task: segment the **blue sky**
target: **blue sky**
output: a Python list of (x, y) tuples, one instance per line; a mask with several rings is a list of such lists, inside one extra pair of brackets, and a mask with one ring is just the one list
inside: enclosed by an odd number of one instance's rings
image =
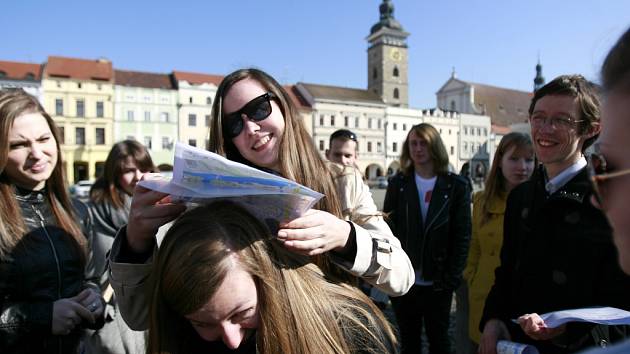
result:
[[(380, 0), (236, 0), (170, 1), (154, 0), (64, 1), (23, 0), (4, 2), (0, 14), (4, 42), (0, 46), (0, 60), (44, 62), (49, 54), (91, 59), (105, 57), (113, 61), (116, 68), (122, 69), (165, 73), (175, 69), (223, 75), (244, 66), (255, 66), (267, 71), (283, 83), (305, 82), (359, 88), (367, 86), (367, 36), (372, 25), (378, 21)], [(410, 106), (418, 108), (435, 107), (435, 92), (445, 83), (454, 66), (459, 79), (521, 90), (531, 90), (539, 52), (546, 80), (564, 73), (580, 73), (595, 80), (603, 58), (620, 34), (630, 26), (630, 1), (626, 0), (519, 0), (393, 0), (396, 18), (408, 33), (409, 58)]]

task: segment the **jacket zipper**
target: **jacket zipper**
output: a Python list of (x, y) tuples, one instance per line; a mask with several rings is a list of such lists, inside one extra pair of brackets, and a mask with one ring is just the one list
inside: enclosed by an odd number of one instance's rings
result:
[[(61, 281), (62, 283), (61, 274), (61, 269), (59, 260), (57, 252), (51, 237), (48, 232), (45, 224), (43, 216), (39, 210), (33, 205), (30, 205), (36, 214), (39, 218), (40, 224), (49, 243), (51, 247), (55, 261), (57, 270), (57, 279), (58, 283), (57, 292), (57, 300), (61, 299)], [(63, 352), (62, 351), (62, 337), (58, 335), (58, 345), (59, 353)]]

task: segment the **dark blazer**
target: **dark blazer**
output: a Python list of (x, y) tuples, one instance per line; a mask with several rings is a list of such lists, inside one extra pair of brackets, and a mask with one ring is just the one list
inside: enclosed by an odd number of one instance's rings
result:
[(432, 195), (427, 214), (427, 221), (423, 222), (420, 210), (420, 201), (414, 175), (407, 176), (401, 173), (392, 178), (389, 183), (385, 198), (383, 211), (388, 214), (388, 221), (394, 234), (400, 241), (403, 248), (409, 256), (415, 270), (420, 271), (424, 279), (433, 281), (435, 289), (456, 290), (461, 280), (461, 276), (466, 263), (471, 233), (471, 205), (469, 183), (463, 178), (450, 172), (443, 175), (438, 175)]
[(551, 195), (547, 194), (542, 170), (536, 171), (532, 179), (515, 188), (508, 197), (504, 224), (504, 238), (501, 254), (501, 264), (495, 271), (496, 279), (486, 301), (480, 330), (490, 318), (500, 319), (508, 326), (513, 340), (535, 344), (542, 352), (574, 352), (582, 341), (591, 341), (583, 344), (594, 344), (587, 336), (589, 328), (570, 325), (565, 336), (567, 347), (559, 343), (535, 342), (510, 320), (527, 313), (543, 313), (560, 310), (593, 306), (609, 306), (630, 309), (630, 278), (623, 274), (618, 264), (616, 251), (612, 241), (611, 229), (603, 213), (591, 205), (590, 199), (592, 191), (585, 168), (563, 187)]

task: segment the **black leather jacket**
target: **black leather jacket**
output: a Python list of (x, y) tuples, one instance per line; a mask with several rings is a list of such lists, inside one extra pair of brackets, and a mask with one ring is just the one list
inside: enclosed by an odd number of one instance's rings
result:
[[(87, 287), (91, 287), (98, 291), (90, 253), (86, 259), (87, 267), (82, 264), (78, 250), (73, 245), (71, 236), (57, 226), (45, 193), (41, 191), (16, 191), (16, 197), (22, 212), (28, 232), (11, 252), (10, 259), (0, 260), (0, 353), (77, 353), (82, 327), (88, 327), (86, 323), (76, 327), (75, 331), (65, 336), (56, 336), (51, 333), (52, 323), (53, 301), (74, 296)], [(87, 207), (82, 202), (75, 200), (73, 205), (89, 244), (90, 239), (91, 220)]]
[(383, 212), (388, 213), (388, 221), (394, 234), (400, 241), (403, 248), (409, 256), (416, 272), (420, 272), (425, 280), (432, 281), (436, 290), (455, 290), (461, 281), (462, 273), (465, 266), (471, 237), (471, 195), (468, 182), (463, 178), (451, 173), (438, 176), (433, 191), (427, 214), (427, 222), (422, 221), (419, 197), (414, 175), (409, 176), (399, 173), (390, 180), (384, 202)]

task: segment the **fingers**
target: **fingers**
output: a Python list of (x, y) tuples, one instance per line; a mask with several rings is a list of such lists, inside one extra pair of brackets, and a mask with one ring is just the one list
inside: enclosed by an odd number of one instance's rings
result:
[(295, 240), (283, 242), (284, 246), (291, 251), (301, 254), (311, 256), (323, 253), (327, 251), (326, 244), (325, 240), (319, 239), (313, 239), (315, 240), (303, 241), (295, 241)]
[(81, 319), (85, 320), (91, 323), (95, 323), (95, 318), (91, 311), (87, 309), (87, 308), (80, 304), (75, 302), (71, 302), (70, 304), (71, 308), (75, 313), (78, 316), (79, 320), (77, 324), (81, 322)]
[(309, 209), (304, 215), (288, 222), (280, 224), (280, 227), (284, 229), (303, 229), (315, 227), (324, 224), (328, 213), (319, 210)]

